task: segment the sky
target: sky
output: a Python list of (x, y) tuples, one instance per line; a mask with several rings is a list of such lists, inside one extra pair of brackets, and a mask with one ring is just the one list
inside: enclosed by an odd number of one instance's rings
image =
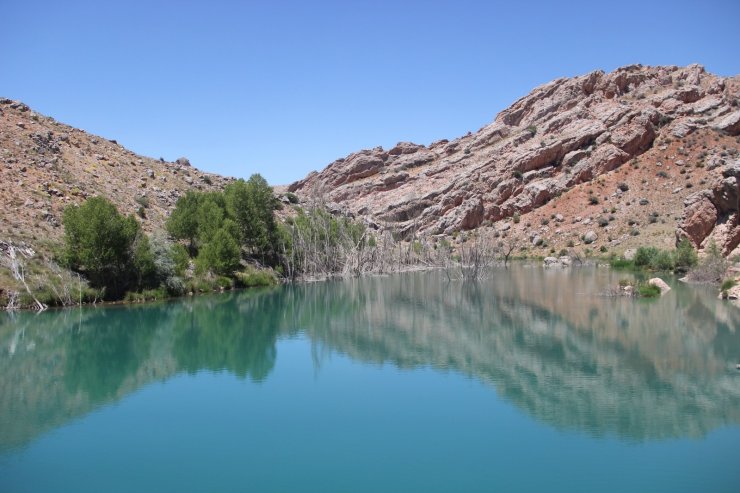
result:
[(661, 65), (703, 64), (709, 72), (724, 76), (740, 75), (740, 0), (578, 2), (429, 1), (185, 1), (62, 1), (0, 0), (0, 96), (20, 100), (39, 112), (76, 127), (112, 139), (139, 154), (171, 161), (184, 156), (202, 170), (241, 178), (260, 172), (272, 185), (291, 183), (351, 152), (406, 141), (427, 144), (442, 138), (452, 139), (490, 123), (499, 112), (534, 88), (559, 77), (580, 75), (598, 69), (609, 71), (628, 64)]

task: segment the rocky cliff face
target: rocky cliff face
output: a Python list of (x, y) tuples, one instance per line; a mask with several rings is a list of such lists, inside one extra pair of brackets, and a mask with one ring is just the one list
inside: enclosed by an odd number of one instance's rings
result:
[[(665, 246), (684, 236), (701, 248), (714, 239), (726, 254), (739, 253), (740, 227), (738, 220), (740, 105), (740, 77), (722, 78), (706, 73), (703, 67), (645, 67), (635, 64), (607, 74), (599, 70), (580, 77), (556, 80), (538, 88), (499, 114), (491, 124), (458, 139), (437, 141), (428, 146), (402, 142), (389, 150), (378, 148), (356, 152), (289, 186), (289, 190), (305, 197), (318, 194), (351, 215), (364, 218), (373, 228), (390, 228), (408, 237), (414, 234), (445, 234), (485, 227), (543, 248), (558, 248), (579, 243), (589, 231), (592, 245), (624, 249), (633, 244), (657, 243)], [(521, 222), (509, 221), (516, 216)]]

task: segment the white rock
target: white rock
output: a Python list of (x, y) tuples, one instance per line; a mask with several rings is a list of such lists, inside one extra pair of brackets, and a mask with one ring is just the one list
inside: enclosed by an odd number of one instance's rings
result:
[(661, 279), (662, 278), (655, 278), (651, 278), (648, 282), (649, 285), (655, 286), (659, 288), (661, 292), (661, 296), (662, 295), (671, 290), (670, 286)]

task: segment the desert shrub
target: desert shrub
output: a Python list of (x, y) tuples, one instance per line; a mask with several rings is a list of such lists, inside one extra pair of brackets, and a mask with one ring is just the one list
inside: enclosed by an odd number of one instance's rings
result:
[(650, 264), (650, 268), (654, 270), (667, 271), (672, 271), (674, 268), (674, 261), (672, 253), (668, 251), (664, 250), (660, 250), (657, 255)]
[(676, 249), (674, 258), (676, 271), (682, 272), (686, 272), (691, 268), (697, 265), (698, 261), (698, 256), (696, 251), (693, 246), (688, 240), (684, 238), (679, 243)]
[(150, 205), (150, 200), (147, 196), (143, 195), (141, 195), (135, 197), (135, 202), (144, 208), (148, 208)]
[(721, 292), (722, 291), (727, 291), (737, 285), (737, 282), (733, 279), (725, 279), (722, 283), (720, 287)]
[(291, 204), (297, 204), (299, 203), (299, 199), (298, 198), (295, 194), (291, 192), (287, 192), (285, 195), (285, 196)]
[(654, 247), (639, 247), (636, 252), (633, 261), (635, 266), (647, 268), (648, 267), (655, 262), (655, 258), (658, 256), (659, 250)]
[(693, 268), (689, 271), (687, 276), (689, 280), (696, 282), (715, 283), (719, 282), (726, 272), (728, 264), (726, 259), (723, 257), (719, 248), (713, 240), (705, 249), (705, 257)]

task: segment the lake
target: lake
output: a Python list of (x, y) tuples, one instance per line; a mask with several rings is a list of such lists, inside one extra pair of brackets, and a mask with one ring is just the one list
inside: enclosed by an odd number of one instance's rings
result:
[(668, 280), (674, 289), (656, 301), (607, 297), (600, 294), (633, 274), (592, 267), (546, 270), (538, 266), (516, 265), (477, 283), (450, 282), (438, 271), (315, 283), (191, 298), (156, 305), (88, 308), (0, 316), (0, 492), (256, 491), (429, 492), (517, 491), (580, 492), (740, 492), (740, 352), (740, 309), (716, 299), (716, 290)]

